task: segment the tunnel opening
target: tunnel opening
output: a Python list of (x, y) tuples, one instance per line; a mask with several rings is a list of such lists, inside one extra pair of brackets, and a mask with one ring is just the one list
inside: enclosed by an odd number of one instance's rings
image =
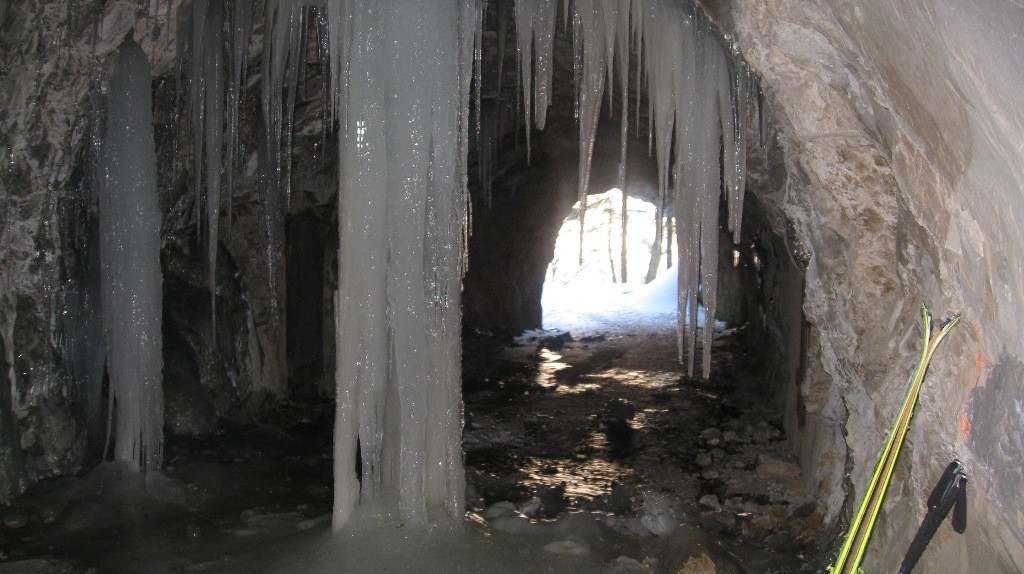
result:
[[(671, 268), (671, 247), (657, 236), (672, 227), (665, 217), (659, 226), (657, 219), (661, 214), (654, 204), (642, 199), (631, 198), (616, 187), (603, 193), (589, 196), (581, 230), (581, 202), (577, 201), (559, 229), (551, 261), (547, 267), (541, 300), (544, 328), (577, 329), (588, 314), (592, 320), (612, 320), (612, 316), (630, 312), (640, 315), (663, 315), (675, 317), (676, 309), (676, 285)], [(660, 267), (663, 261), (667, 262), (665, 270)]]

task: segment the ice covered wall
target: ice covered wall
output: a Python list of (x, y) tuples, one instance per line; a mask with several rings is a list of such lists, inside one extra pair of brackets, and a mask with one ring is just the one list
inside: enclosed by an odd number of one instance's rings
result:
[(111, 415), (116, 422), (113, 434), (115, 458), (140, 471), (159, 469), (162, 463), (164, 411), (162, 381), (162, 280), (160, 264), (160, 233), (162, 217), (157, 198), (157, 173), (153, 121), (150, 68), (146, 55), (135, 41), (126, 40), (116, 52), (109, 72), (106, 129), (100, 154), (101, 174), (99, 198), (100, 248), (103, 324), (107, 351), (107, 368), (111, 392)]
[[(1019, 4), (983, 0), (885, 3), (862, 1), (735, 0), (715, 7), (753, 67), (762, 75), (784, 150), (787, 178), (768, 200), (786, 212), (793, 239), (806, 251), (805, 314), (810, 326), (808, 369), (799, 392), (806, 411), (796, 442), (811, 487), (817, 489), (830, 518), (839, 515), (837, 484), (848, 473), (849, 503), (859, 498), (898, 404), (917, 345), (914, 314), (924, 300), (940, 316), (961, 312), (965, 318), (932, 366), (900, 465), (864, 567), (868, 572), (895, 569), (923, 514), (923, 501), (949, 458), (960, 457), (971, 475), (968, 531), (960, 537), (943, 525), (918, 568), (938, 572), (999, 572), (1024, 570), (1024, 519), (1019, 461), (1024, 454), (1022, 312), (1024, 308), (1024, 269), (1021, 265), (1024, 110), (1020, 105), (1024, 74), (1018, 55), (1024, 47), (1024, 9)], [(849, 449), (837, 458), (837, 443)]]
[[(334, 527), (339, 528), (348, 521), (357, 504), (396, 506), (403, 519), (414, 524), (444, 517), (461, 520), (464, 496), (461, 438), (461, 283), (464, 266), (467, 213), (466, 176), (469, 100), (474, 48), (482, 5), (475, 0), (369, 0), (357, 3), (329, 2), (334, 106), (339, 122), (339, 289), (336, 300), (337, 386), (334, 474)], [(362, 462), (361, 475), (356, 477), (357, 447)]]

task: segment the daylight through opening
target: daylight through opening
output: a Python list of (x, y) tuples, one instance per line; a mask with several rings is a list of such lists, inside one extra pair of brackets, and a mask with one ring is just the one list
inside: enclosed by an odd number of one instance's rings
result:
[(672, 241), (667, 240), (672, 228), (671, 218), (666, 217), (658, 224), (658, 211), (655, 205), (642, 199), (630, 197), (617, 187), (589, 197), (582, 220), (583, 230), (581, 234), (580, 202), (576, 202), (562, 224), (555, 243), (553, 257), (547, 269), (542, 298), (544, 328), (584, 329), (602, 324), (656, 320), (669, 323), (674, 320), (677, 307), (677, 277), (674, 266)]

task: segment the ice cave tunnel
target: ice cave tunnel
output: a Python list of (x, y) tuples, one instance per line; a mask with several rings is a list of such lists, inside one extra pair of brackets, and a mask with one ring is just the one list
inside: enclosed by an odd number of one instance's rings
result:
[[(1024, 344), (1024, 225), (1024, 5), (990, 0), (294, 0), (0, 0), (0, 572), (551, 572), (688, 573), (864, 571), (1024, 572)], [(923, 303), (937, 320), (957, 316), (916, 392)], [(575, 254), (590, 253), (610, 283), (598, 285)]]

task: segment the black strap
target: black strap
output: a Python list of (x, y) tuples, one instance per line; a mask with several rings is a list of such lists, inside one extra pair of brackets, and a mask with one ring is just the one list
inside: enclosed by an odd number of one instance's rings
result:
[(953, 512), (952, 524), (955, 531), (961, 533), (965, 532), (967, 516), (966, 508), (967, 500), (966, 495), (967, 477), (962, 464), (959, 460), (953, 460), (947, 467), (928, 498), (928, 511), (904, 558), (898, 574), (909, 574), (918, 561), (940, 525), (952, 508)]

